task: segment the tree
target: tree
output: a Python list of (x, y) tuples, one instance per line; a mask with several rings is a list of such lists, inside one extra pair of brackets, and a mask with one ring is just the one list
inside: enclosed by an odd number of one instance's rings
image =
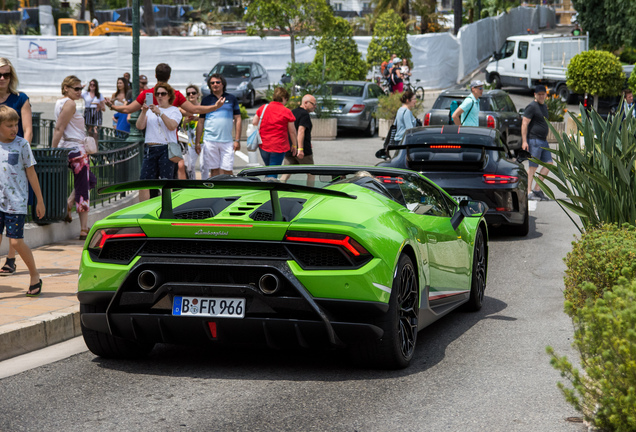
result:
[(436, 7), (436, 0), (414, 0), (411, 6), (413, 12), (421, 17), (420, 28), (420, 34), (424, 34), (428, 32), (430, 27), (439, 27), (437, 24), (437, 14), (435, 13)]
[(315, 43), (316, 53), (314, 60), (314, 64), (321, 70), (323, 66), (323, 61), (325, 61), (325, 80), (364, 80), (366, 76), (368, 69), (358, 50), (356, 42), (353, 39), (353, 31), (351, 26), (348, 21), (340, 17), (335, 17), (331, 26), (323, 32), (322, 37)]
[(366, 59), (368, 67), (372, 67), (379, 64), (383, 61), (390, 59), (391, 54), (395, 53), (401, 58), (411, 59), (410, 46), (407, 39), (407, 33), (405, 24), (394, 10), (390, 9), (378, 17), (374, 29), (373, 36), (369, 45)]
[(617, 0), (613, 1), (599, 0), (573, 0), (573, 5), (578, 13), (578, 22), (584, 30), (590, 33), (591, 46), (608, 48), (614, 50), (624, 46), (636, 46), (636, 33), (634, 30), (636, 27), (636, 2), (627, 0)]
[[(585, 93), (593, 95), (604, 96), (616, 96), (620, 94), (625, 84), (625, 75), (620, 61), (616, 56), (609, 52), (603, 51), (592, 50), (579, 53), (571, 59), (566, 72), (567, 79), (566, 83), (572, 92), (581, 94)], [(594, 97), (594, 108), (597, 110), (598, 98)]]
[(147, 34), (150, 36), (156, 36), (156, 28), (154, 14), (154, 6), (151, 0), (143, 0), (144, 4), (144, 13), (143, 18), (146, 29)]
[(252, 0), (249, 5), (244, 20), (251, 23), (247, 28), (247, 34), (265, 36), (268, 30), (277, 30), (290, 36), (292, 63), (295, 63), (295, 39), (302, 40), (307, 36), (316, 32), (321, 28), (326, 28), (334, 17), (331, 9), (324, 0)]

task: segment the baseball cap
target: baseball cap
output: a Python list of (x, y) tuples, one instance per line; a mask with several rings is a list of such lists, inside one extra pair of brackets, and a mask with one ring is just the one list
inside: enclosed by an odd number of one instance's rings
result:
[(471, 87), (472, 88), (477, 87), (484, 86), (484, 83), (480, 80), (473, 80), (470, 85)]
[(534, 91), (534, 93), (546, 93), (546, 87), (543, 85), (536, 85)]

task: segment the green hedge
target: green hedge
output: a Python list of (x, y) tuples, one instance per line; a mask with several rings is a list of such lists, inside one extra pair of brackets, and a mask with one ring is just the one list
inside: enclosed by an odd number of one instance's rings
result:
[[(564, 260), (567, 266), (564, 279), (565, 285), (566, 312), (573, 318), (576, 314), (578, 309), (584, 306), (588, 297), (595, 301), (615, 285), (621, 276), (632, 278), (636, 275), (636, 227), (625, 223), (621, 228), (614, 224), (606, 224), (596, 229), (585, 232), (578, 241), (572, 243), (573, 247)], [(580, 290), (585, 283), (593, 283), (596, 289), (590, 292)]]
[(552, 348), (548, 346), (547, 351), (551, 358), (551, 363), (571, 385), (571, 389), (559, 381), (558, 385), (568, 401), (595, 426), (605, 431), (636, 431), (636, 280), (629, 281), (625, 278), (620, 278), (611, 291), (605, 290), (603, 297), (595, 301), (594, 297), (601, 290), (591, 283), (585, 283), (577, 290), (573, 291), (573, 301), (585, 303), (582, 307), (576, 310), (573, 319), (575, 325), (574, 346), (579, 350), (581, 371), (570, 363), (566, 357), (558, 357)]

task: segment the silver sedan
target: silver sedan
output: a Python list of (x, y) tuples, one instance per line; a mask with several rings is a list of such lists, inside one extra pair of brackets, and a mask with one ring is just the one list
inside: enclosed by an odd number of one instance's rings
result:
[(323, 89), (330, 97), (322, 97), (316, 94), (317, 100), (317, 111), (321, 111), (329, 116), (337, 118), (338, 128), (342, 128), (363, 130), (369, 136), (374, 136), (377, 130), (377, 121), (373, 114), (377, 110), (378, 102), (378, 97), (385, 94), (377, 84), (372, 82), (362, 81), (339, 81), (337, 82), (328, 82)]

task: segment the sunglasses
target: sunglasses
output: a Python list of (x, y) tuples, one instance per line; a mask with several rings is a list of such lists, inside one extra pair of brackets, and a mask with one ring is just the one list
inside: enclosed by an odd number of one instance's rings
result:
[(164, 96), (168, 95), (168, 92), (156, 92), (155, 95), (158, 96)]
[(70, 87), (72, 90), (76, 91), (80, 91), (84, 88), (82, 87)]
[(146, 85), (149, 83), (147, 82), (141, 82), (138, 84), (142, 85)]
[(219, 85), (223, 83), (220, 81), (210, 81), (210, 84), (213, 85)]
[(187, 92), (188, 97), (189, 96), (193, 95), (197, 95), (199, 93), (195, 92)]
[(3, 79), (9, 80), (11, 77), (11, 73), (9, 72), (5, 73), (0, 73), (0, 77), (5, 78)]

